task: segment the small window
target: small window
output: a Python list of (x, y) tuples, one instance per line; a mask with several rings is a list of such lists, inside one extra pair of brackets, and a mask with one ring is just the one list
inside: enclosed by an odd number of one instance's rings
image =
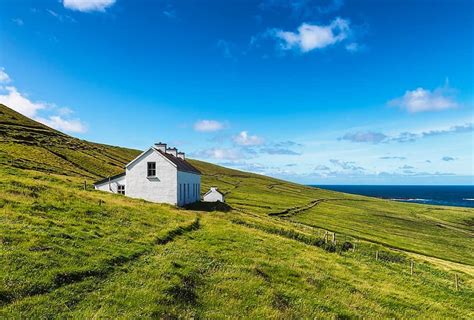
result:
[(125, 195), (125, 185), (118, 185), (117, 188), (117, 192), (118, 194), (122, 194)]
[(150, 177), (155, 177), (156, 175), (156, 162), (148, 162), (147, 165), (147, 176)]

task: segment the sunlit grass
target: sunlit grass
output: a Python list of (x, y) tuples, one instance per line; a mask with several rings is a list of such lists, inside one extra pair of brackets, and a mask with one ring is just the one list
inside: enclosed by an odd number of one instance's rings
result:
[[(0, 107), (0, 318), (330, 318), (473, 318), (474, 293), (473, 286), (473, 230), (474, 210), (399, 203), (311, 188), (258, 175), (245, 173), (198, 161), (191, 162), (203, 172), (203, 193), (209, 186), (217, 186), (226, 193), (227, 203), (234, 209), (228, 212), (201, 212), (186, 210), (92, 190), (91, 182), (100, 177), (119, 172), (139, 151), (88, 143), (57, 133)], [(457, 291), (454, 282), (455, 274), (459, 280)], [(332, 232), (336, 232), (336, 244), (332, 242)], [(414, 261), (414, 274), (409, 268)]]

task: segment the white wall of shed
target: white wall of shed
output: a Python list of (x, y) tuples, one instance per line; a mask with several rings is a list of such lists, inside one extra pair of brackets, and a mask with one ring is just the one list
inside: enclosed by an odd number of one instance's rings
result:
[[(109, 181), (96, 185), (95, 184), (95, 189), (98, 190), (114, 193), (118, 193), (117, 192), (118, 185), (126, 185), (126, 176), (122, 176), (114, 179), (111, 179), (109, 185)], [(125, 187), (125, 192), (127, 195), (127, 187)]]
[(224, 202), (224, 196), (220, 193), (214, 190), (210, 192), (203, 197), (203, 201), (208, 202), (218, 202), (216, 201)]

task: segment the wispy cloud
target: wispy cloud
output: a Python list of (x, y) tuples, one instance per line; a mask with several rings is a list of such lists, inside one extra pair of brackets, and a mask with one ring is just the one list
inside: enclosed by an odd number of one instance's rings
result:
[(29, 99), (18, 91), (16, 87), (11, 86), (7, 86), (4, 90), (3, 94), (0, 94), (0, 103), (1, 103), (28, 117), (32, 117), (36, 116), (37, 112), (48, 107), (48, 104), (41, 102), (34, 102)]
[(354, 52), (354, 53), (359, 51), (364, 47), (359, 44), (355, 42), (351, 42), (353, 43), (350, 43), (345, 46), (346, 50), (350, 52)]
[(337, 167), (339, 167), (345, 170), (356, 171), (363, 171), (366, 169), (364, 168), (356, 165), (355, 162), (351, 161), (344, 161), (336, 159), (330, 159), (330, 163), (331, 163)]
[(23, 19), (17, 18), (15, 18), (11, 20), (15, 23), (15, 24), (19, 26), (23, 26), (24, 24), (24, 23)]
[(296, 50), (303, 53), (306, 53), (316, 49), (321, 49), (343, 41), (348, 38), (351, 32), (349, 20), (340, 18), (336, 18), (328, 25), (318, 25), (306, 23), (301, 24), (298, 28), (296, 32), (286, 31), (279, 29), (273, 29), (268, 32), (278, 41), (280, 50)]
[(445, 156), (441, 158), (443, 159), (442, 160), (447, 162), (452, 161), (458, 160), (457, 159), (457, 158), (449, 156)]
[(384, 141), (388, 138), (385, 134), (378, 132), (366, 131), (368, 132), (363, 132), (347, 133), (338, 140), (345, 140), (353, 142), (366, 143), (379, 143)]
[(404, 95), (398, 98), (396, 98), (388, 102), (388, 105), (394, 107), (398, 107), (412, 113), (431, 111), (439, 111), (458, 107), (459, 105), (454, 96), (454, 90), (450, 89), (446, 84), (445, 86), (431, 91), (420, 87), (414, 90), (406, 91)]
[(265, 147), (260, 149), (260, 152), (272, 155), (299, 155), (302, 153), (297, 152), (287, 148), (268, 147)]
[(397, 156), (381, 156), (383, 157), (379, 157), (379, 159), (384, 160), (405, 160), (406, 158), (407, 157)]
[(400, 143), (413, 142), (420, 139), (429, 137), (454, 134), (461, 133), (474, 132), (474, 123), (467, 123), (462, 125), (455, 125), (445, 129), (436, 129), (427, 131), (415, 132), (402, 132), (396, 135), (390, 136), (380, 132), (363, 132), (347, 133), (343, 136), (337, 139), (340, 140), (344, 140), (352, 142), (365, 143), (385, 143), (396, 142)]
[(215, 132), (224, 129), (224, 124), (218, 121), (214, 120), (199, 120), (193, 126), (195, 131), (202, 132)]
[(206, 159), (227, 160), (240, 160), (246, 158), (246, 155), (240, 149), (236, 148), (209, 148), (211, 149), (206, 149), (191, 153), (190, 156), (200, 158)]
[(408, 142), (412, 142), (422, 138), (437, 136), (443, 135), (447, 135), (459, 133), (465, 133), (474, 131), (474, 123), (467, 123), (463, 125), (458, 125), (452, 126), (446, 129), (440, 129), (418, 132), (420, 133), (407, 132), (403, 132), (396, 136), (390, 138), (389, 141), (402, 142), (400, 143)]
[(76, 22), (76, 20), (70, 16), (68, 15), (63, 15), (56, 12), (50, 9), (45, 10), (53, 17), (57, 19), (58, 21), (63, 22)]
[(65, 119), (58, 115), (54, 116), (49, 116), (48, 118), (36, 117), (34, 119), (48, 126), (56, 129), (62, 131), (78, 133), (83, 133), (87, 131), (86, 126), (78, 119)]
[(316, 171), (327, 171), (331, 170), (328, 166), (324, 165), (318, 165), (313, 169)]
[[(6, 87), (0, 87), (0, 103), (5, 105), (22, 114), (33, 119), (51, 127), (63, 131), (81, 133), (87, 130), (86, 126), (78, 119), (69, 119), (65, 117), (73, 112), (68, 108), (58, 108), (56, 105), (49, 103), (37, 101), (33, 101), (25, 95), (18, 91), (17, 87), (11, 86)], [(39, 115), (40, 111), (54, 112), (58, 114), (51, 114), (45, 118)], [(3, 69), (1, 69), (4, 75), (3, 78), (0, 82), (10, 82), (11, 80)], [(1, 74), (0, 72), (0, 79), (2, 79)]]
[(343, 0), (276, 0), (263, 0), (260, 4), (260, 9), (264, 11), (269, 10), (274, 8), (278, 9), (283, 8), (289, 10), (292, 16), (296, 18), (308, 18), (313, 17), (317, 14), (326, 14), (334, 12), (338, 10), (343, 6), (344, 2)]
[(11, 78), (9, 76), (5, 71), (4, 68), (0, 68), (0, 83), (7, 83), (11, 82)]
[(235, 45), (231, 42), (226, 40), (220, 39), (219, 41), (218, 39), (216, 46), (222, 53), (225, 58), (231, 59), (235, 59), (235, 57), (233, 52)]
[(259, 173), (264, 173), (271, 168), (267, 166), (259, 163), (251, 163), (244, 161), (236, 160), (238, 161), (234, 161), (220, 162), (217, 164), (224, 166), (234, 168), (245, 171)]
[(116, 0), (63, 0), (63, 4), (65, 8), (78, 11), (85, 12), (89, 12), (96, 11), (103, 12), (108, 8), (115, 4)]
[(167, 9), (162, 12), (165, 16), (171, 19), (175, 19), (176, 17), (176, 11), (172, 9)]
[(251, 135), (246, 131), (241, 131), (239, 134), (233, 137), (233, 142), (238, 145), (243, 146), (255, 146), (260, 145), (264, 143), (264, 139), (256, 135)]

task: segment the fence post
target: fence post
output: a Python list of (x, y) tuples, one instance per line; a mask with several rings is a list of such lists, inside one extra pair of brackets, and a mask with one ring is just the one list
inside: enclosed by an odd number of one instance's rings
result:
[(84, 190), (86, 190), (87, 186), (87, 182), (88, 181), (84, 180)]
[(414, 264), (413, 260), (410, 260), (410, 274), (413, 275), (414, 268)]
[(375, 255), (376, 258), (376, 261), (378, 261), (379, 256), (379, 252), (377, 249), (376, 253), (376, 257)]
[(459, 289), (459, 285), (458, 281), (459, 279), (457, 274), (455, 274), (455, 288), (457, 292)]
[(333, 232), (332, 237), (332, 242), (334, 242), (335, 244), (336, 240), (336, 234), (337, 233)]

